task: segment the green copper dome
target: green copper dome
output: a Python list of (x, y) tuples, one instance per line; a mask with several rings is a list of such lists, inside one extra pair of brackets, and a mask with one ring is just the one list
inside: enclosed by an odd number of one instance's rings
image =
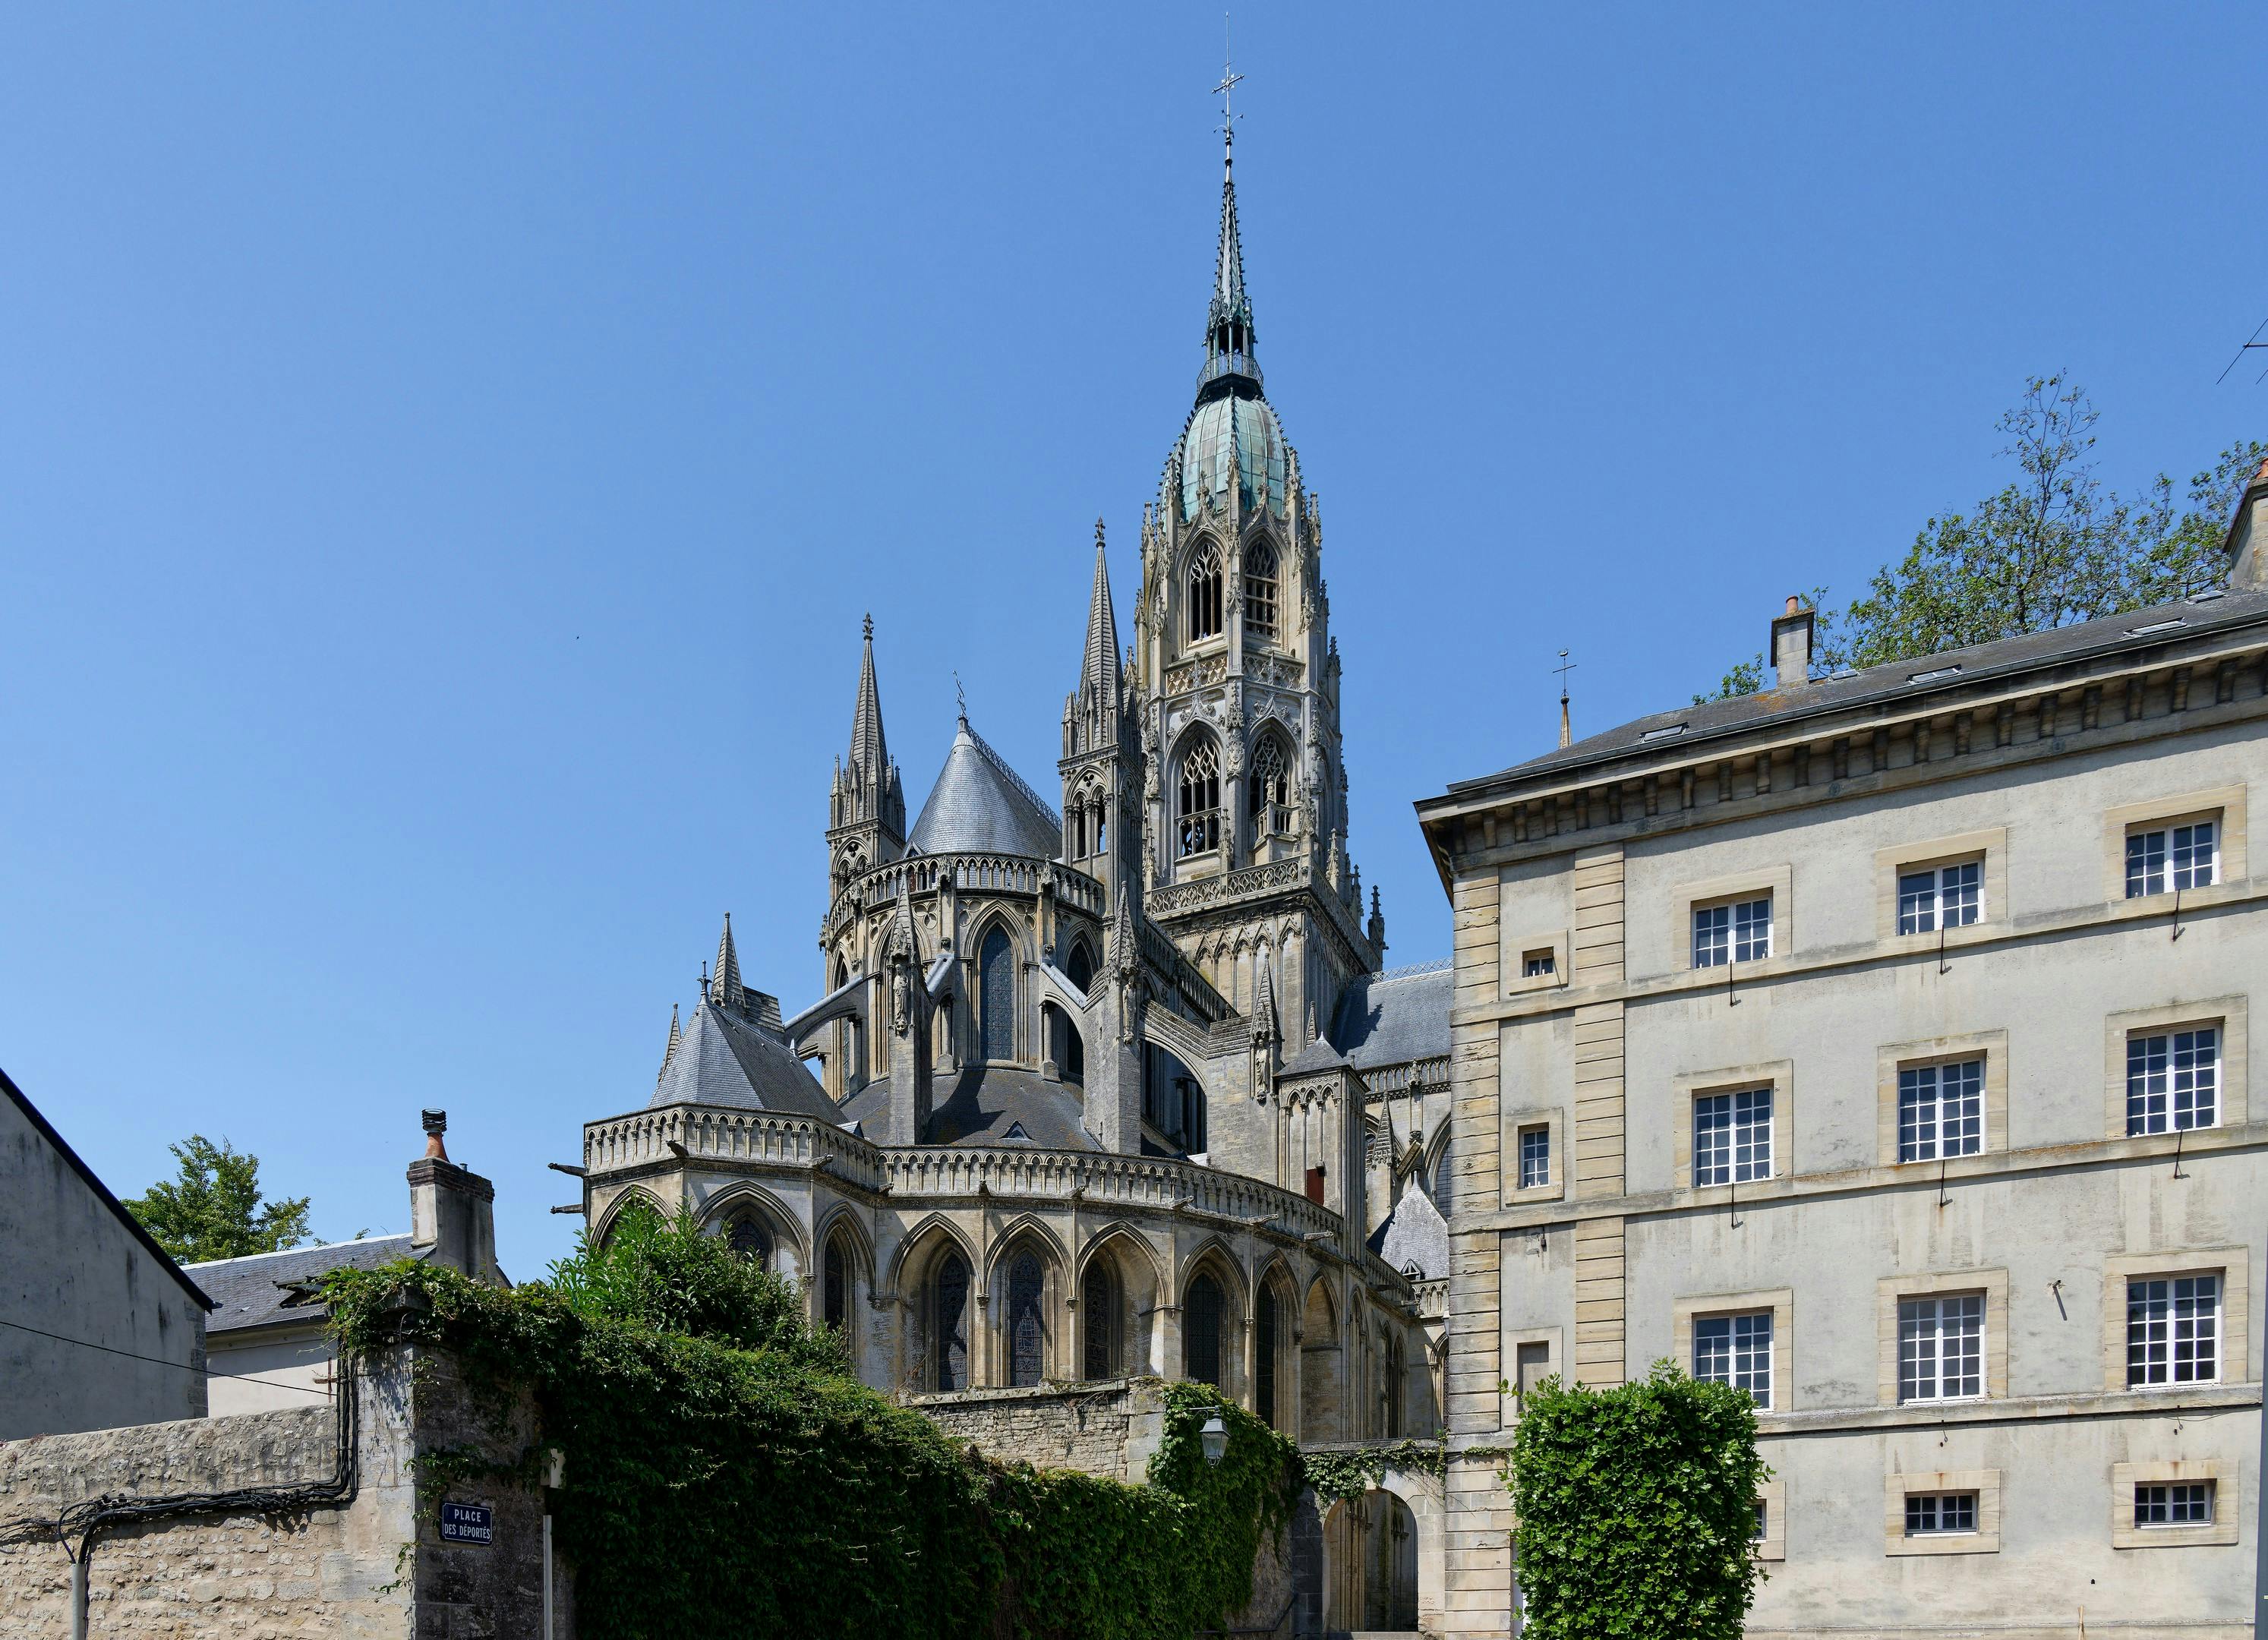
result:
[(1235, 485), (1237, 504), (1247, 512), (1266, 507), (1274, 516), (1284, 517), (1288, 503), (1285, 442), (1276, 414), (1264, 399), (1232, 392), (1201, 402), (1191, 415), (1174, 454), (1179, 478), (1181, 518), (1191, 521), (1205, 510), (1227, 506), (1231, 484)]

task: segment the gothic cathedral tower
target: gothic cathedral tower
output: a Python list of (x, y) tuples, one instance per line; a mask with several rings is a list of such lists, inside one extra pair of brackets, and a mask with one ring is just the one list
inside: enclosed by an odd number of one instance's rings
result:
[(1350, 980), (1379, 968), (1384, 948), (1382, 916), (1364, 921), (1359, 875), (1349, 858), (1338, 655), (1329, 632), (1318, 506), (1265, 394), (1242, 263), (1230, 138), (1226, 161), (1216, 272), (1195, 405), (1166, 466), (1157, 501), (1144, 511), (1142, 586), (1135, 620), (1136, 719), (1144, 770), (1139, 856), (1145, 909), (1238, 1011), (1279, 1011), (1271, 1026), (1294, 1048), (1330, 1029), (1332, 1010)]
[(848, 759), (836, 762), (830, 795), (829, 823), (826, 836), (832, 894), (869, 866), (895, 859), (903, 853), (906, 830), (904, 802), (898, 767), (888, 753), (884, 733), (874, 664), (872, 617), (864, 622), (864, 652)]

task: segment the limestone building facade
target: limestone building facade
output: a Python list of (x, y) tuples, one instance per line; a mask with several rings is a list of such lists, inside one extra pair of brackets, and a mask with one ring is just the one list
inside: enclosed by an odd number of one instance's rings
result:
[[(1861, 673), (1809, 678), (1810, 614), (1791, 604), (1772, 626), (1776, 689), (1644, 718), (1426, 800), (1418, 812), (1455, 910), (1455, 1156), (1447, 1407), (1453, 1447), (1502, 1443), (1529, 1383), (1550, 1373), (1609, 1386), (1661, 1359), (1754, 1392), (1772, 1481), (1761, 1500), (1756, 1635), (2224, 1635), (2250, 1628), (2257, 1528), (2268, 1090), (2249, 1052), (2249, 1017), (2268, 973), (2268, 886), (2250, 857), (2250, 796), (2268, 782), (2268, 467), (2229, 532), (2230, 586), (2189, 601)], [(1494, 1462), (1452, 1463), (1447, 1631), (1512, 1634), (1517, 1579)]]
[(584, 1129), (582, 1212), (600, 1236), (633, 1202), (673, 1215), (684, 1206), (750, 1254), (807, 1283), (814, 1319), (842, 1330), (867, 1382), (911, 1398), (1020, 1391), (1152, 1374), (1207, 1379), (1306, 1444), (1430, 1435), (1437, 1427), (1447, 1227), (1434, 1204), (1447, 1121), (1447, 969), (1386, 973), (1384, 912), (1350, 856), (1339, 655), (1330, 630), (1320, 510), (1262, 383), (1231, 171), (1226, 179), (1197, 391), (1140, 529), (1140, 592), (1123, 643), (1101, 531), (1069, 573), (1092, 579), (1084, 632), (1066, 632), (1055, 803), (1017, 774), (963, 714), (935, 784), (913, 817), (886, 734), (873, 624), (865, 634), (847, 746), (829, 781), (815, 999), (792, 1010), (742, 976), (729, 917), (699, 1000), (674, 1019), (657, 1084)]

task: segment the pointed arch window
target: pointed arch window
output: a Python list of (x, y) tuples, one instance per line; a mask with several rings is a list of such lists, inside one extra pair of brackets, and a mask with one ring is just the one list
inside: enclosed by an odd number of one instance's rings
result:
[(1254, 1384), (1256, 1413), (1272, 1428), (1277, 1427), (1277, 1386), (1278, 1330), (1279, 1324), (1279, 1306), (1273, 1285), (1263, 1285), (1259, 1295), (1254, 1336), (1255, 1343)]
[(1210, 542), (1201, 545), (1191, 557), (1187, 577), (1188, 637), (1192, 643), (1219, 636), (1223, 629), (1223, 578), (1220, 560), (1217, 550)]
[(1179, 790), (1178, 855), (1188, 857), (1217, 851), (1220, 844), (1220, 791), (1219, 751), (1210, 737), (1203, 737), (1194, 743), (1183, 756)]
[(825, 1325), (839, 1333), (846, 1329), (850, 1314), (850, 1257), (840, 1234), (828, 1239), (822, 1261), (822, 1313)]
[(1085, 941), (1079, 940), (1073, 943), (1064, 964), (1064, 974), (1084, 993), (1092, 993), (1094, 968), (1094, 960)]
[(1209, 1271), (1200, 1273), (1189, 1285), (1186, 1299), (1185, 1374), (1187, 1378), (1222, 1388), (1222, 1336), (1226, 1299), (1220, 1282)]
[(1243, 614), (1247, 637), (1272, 646), (1278, 636), (1278, 555), (1272, 545), (1263, 538), (1256, 538), (1248, 544), (1243, 555)]
[(1083, 1377), (1088, 1381), (1097, 1381), (1116, 1377), (1117, 1353), (1114, 1344), (1116, 1313), (1116, 1292), (1108, 1270), (1099, 1257), (1088, 1269), (1082, 1283), (1080, 1303), (1083, 1333)]
[(1040, 1384), (1044, 1368), (1044, 1331), (1042, 1320), (1043, 1273), (1038, 1257), (1027, 1251), (1020, 1253), (1012, 1262), (1009, 1275), (1007, 1322), (1009, 1353), (1009, 1380), (1011, 1387), (1035, 1387)]
[(767, 1227), (755, 1213), (744, 1213), (732, 1220), (726, 1231), (727, 1245), (736, 1255), (750, 1260), (762, 1269), (771, 1269), (774, 1254), (773, 1240)]
[(1256, 837), (1287, 835), (1294, 827), (1287, 761), (1280, 741), (1272, 733), (1263, 736), (1253, 757), (1248, 778), (1248, 807)]
[(984, 1057), (996, 1062), (1014, 1059), (1015, 975), (1012, 946), (1005, 930), (995, 926), (984, 939), (980, 956), (983, 1037)]
[(967, 1319), (970, 1276), (968, 1264), (957, 1249), (948, 1251), (939, 1263), (932, 1285), (932, 1370), (936, 1387), (942, 1392), (968, 1387), (968, 1357)]

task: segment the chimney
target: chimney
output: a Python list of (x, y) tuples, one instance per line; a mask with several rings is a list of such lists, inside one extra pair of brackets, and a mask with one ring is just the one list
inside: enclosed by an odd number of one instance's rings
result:
[(2264, 461), (2246, 486), (2224, 542), (2230, 563), (2230, 585), (2237, 590), (2268, 590), (2268, 461)]
[(1775, 671), (1775, 688), (1782, 691), (1808, 686), (1815, 612), (1803, 605), (1798, 595), (1788, 595), (1784, 613), (1771, 622), (1770, 652)]
[(422, 1114), (427, 1140), (425, 1154), (409, 1166), (407, 1175), (411, 1195), (413, 1248), (423, 1255), (491, 1285), (505, 1285), (496, 1262), (492, 1210), (494, 1190), (491, 1181), (447, 1159), (443, 1139), (446, 1126), (446, 1112), (429, 1109)]

